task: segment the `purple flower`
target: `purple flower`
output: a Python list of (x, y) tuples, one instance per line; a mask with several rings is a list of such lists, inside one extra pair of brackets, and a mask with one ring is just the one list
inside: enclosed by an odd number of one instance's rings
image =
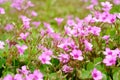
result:
[(3, 80), (13, 80), (13, 77), (9, 74), (6, 76), (5, 76)]
[(62, 67), (62, 71), (64, 71), (66, 73), (72, 72), (73, 70), (73, 68), (69, 66), (65, 65)]
[(36, 17), (38, 15), (37, 12), (33, 11), (32, 10), (31, 15)]
[(32, 24), (37, 28), (41, 23), (42, 22), (36, 21), (32, 22)]
[(50, 59), (51, 61), (51, 57), (43, 53), (43, 54), (40, 55), (38, 59), (40, 60), (42, 64), (51, 64)]
[(10, 31), (14, 29), (12, 28), (14, 28), (12, 24), (7, 24), (4, 29), (7, 31)]
[(26, 40), (26, 39), (29, 35), (29, 32), (25, 32), (27, 33), (21, 33), (20, 35), (21, 39)]
[(92, 76), (94, 80), (102, 80), (103, 77), (101, 72), (95, 68), (94, 68), (92, 72)]
[(0, 14), (5, 14), (5, 12), (4, 8), (1, 8), (0, 6)]
[(110, 37), (110, 35), (106, 35), (102, 37), (104, 40), (108, 41)]
[(60, 54), (58, 59), (61, 61), (59, 62), (66, 63), (69, 61), (70, 57), (68, 54)]
[(92, 50), (93, 45), (86, 40), (84, 41), (85, 49), (85, 50), (90, 51)]
[(103, 52), (104, 55), (109, 56), (116, 56), (117, 57), (118, 52), (117, 54), (116, 50), (110, 50), (110, 48), (106, 48), (106, 51)]
[(22, 75), (21, 74), (17, 74), (14, 76), (14, 80), (23, 80)]
[(30, 73), (30, 71), (26, 69), (28, 68), (24, 65), (24, 67), (23, 65), (21, 69), (18, 69), (18, 71), (22, 74), (26, 75)]
[(63, 21), (65, 19), (62, 18), (55, 18), (55, 20), (59, 26)]
[(116, 64), (116, 56), (106, 56), (104, 60), (103, 59), (103, 63), (107, 64), (105, 65), (107, 66), (111, 66)]
[(102, 8), (103, 6), (102, 10), (108, 12), (110, 12), (108, 11), (112, 8), (112, 4), (109, 4), (111, 3), (107, 1), (105, 2), (101, 2)]
[(74, 58), (72, 59), (79, 60), (81, 60), (79, 61), (83, 60), (82, 54), (81, 50), (77, 50), (75, 49), (69, 54)]
[(18, 50), (18, 53), (19, 51), (20, 55), (23, 55), (24, 51), (28, 48), (26, 45), (23, 45), (21, 46), (17, 44), (16, 46)]
[(34, 78), (33, 80), (43, 80), (43, 74), (38, 70), (34, 70), (33, 74)]
[(119, 5), (120, 4), (120, 0), (113, 0), (113, 2), (114, 4)]

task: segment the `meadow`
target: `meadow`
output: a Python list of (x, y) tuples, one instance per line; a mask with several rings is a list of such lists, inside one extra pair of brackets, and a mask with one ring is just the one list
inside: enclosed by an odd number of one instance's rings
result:
[(120, 22), (120, 0), (0, 0), (0, 80), (120, 80)]

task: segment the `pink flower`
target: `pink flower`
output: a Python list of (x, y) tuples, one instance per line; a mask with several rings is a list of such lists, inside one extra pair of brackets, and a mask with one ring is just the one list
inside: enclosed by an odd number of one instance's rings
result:
[(5, 14), (5, 12), (4, 8), (1, 8), (0, 6), (0, 14)]
[(22, 20), (24, 28), (26, 29), (30, 28), (30, 20), (32, 19), (30, 19), (25, 16), (20, 16), (20, 17)]
[(29, 32), (25, 32), (27, 33), (21, 33), (20, 35), (21, 39), (26, 40), (26, 39), (29, 35)]
[(106, 35), (102, 37), (104, 40), (108, 41), (110, 37), (110, 35)]
[(98, 5), (98, 0), (91, 0), (91, 4), (96, 5)]
[(92, 50), (93, 45), (86, 40), (84, 41), (85, 49), (85, 50), (90, 51)]
[(103, 6), (102, 10), (105, 11), (110, 12), (108, 11), (112, 8), (112, 4), (109, 4), (111, 3), (107, 1), (105, 2), (101, 2), (102, 8)]
[(4, 49), (4, 47), (5, 43), (2, 41), (0, 41), (0, 49)]
[(39, 57), (39, 61), (40, 60), (42, 64), (51, 64), (50, 59), (51, 61), (51, 57), (45, 54), (41, 54)]
[(22, 75), (21, 74), (17, 74), (14, 76), (14, 80), (23, 80)]
[(101, 72), (95, 68), (94, 68), (92, 72), (92, 76), (94, 80), (102, 80), (103, 77)]
[(60, 54), (58, 59), (61, 61), (59, 62), (66, 63), (68, 62), (70, 58), (68, 54)]
[(50, 24), (45, 22), (44, 21), (44, 25), (47, 30), (47, 33), (51, 34), (52, 33), (55, 31), (52, 29)]
[(38, 14), (34, 11), (32, 11), (31, 14), (33, 16), (37, 16)]
[(107, 64), (105, 65), (107, 66), (111, 66), (116, 64), (116, 56), (106, 56), (104, 60), (103, 59), (103, 63)]
[(83, 60), (82, 54), (81, 50), (77, 50), (75, 49), (69, 54), (74, 58), (72, 59), (79, 60), (81, 60), (79, 61)]
[(28, 48), (26, 45), (23, 45), (21, 46), (17, 44), (16, 46), (18, 50), (18, 53), (19, 51), (20, 55), (23, 55), (24, 51)]
[(32, 24), (37, 28), (41, 23), (42, 22), (36, 21), (32, 22)]
[(109, 56), (116, 56), (117, 57), (118, 52), (117, 54), (116, 50), (110, 50), (110, 48), (106, 48), (106, 51), (103, 52), (104, 55)]
[(43, 80), (43, 74), (38, 70), (34, 70), (33, 74), (34, 78), (33, 80)]
[(4, 29), (7, 31), (11, 31), (13, 29), (13, 25), (11, 24), (7, 24)]
[(5, 76), (3, 80), (13, 80), (13, 77), (9, 74), (6, 76)]
[(65, 19), (62, 18), (55, 18), (55, 20), (59, 26), (63, 21)]
[(120, 0), (113, 0), (113, 2), (114, 4), (119, 5), (120, 4)]
[(95, 27), (90, 27), (90, 31), (89, 29), (90, 33), (92, 33), (94, 35), (99, 36), (101, 31), (101, 28), (94, 26)]
[(30, 73), (30, 71), (26, 69), (28, 68), (24, 65), (24, 67), (23, 65), (21, 69), (18, 69), (18, 71), (22, 74), (26, 75)]
[(64, 71), (66, 73), (72, 72), (73, 70), (73, 68), (69, 66), (65, 65), (62, 67), (62, 71)]

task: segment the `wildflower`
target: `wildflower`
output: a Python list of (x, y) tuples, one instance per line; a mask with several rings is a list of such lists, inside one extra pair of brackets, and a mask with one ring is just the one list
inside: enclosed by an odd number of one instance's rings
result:
[(34, 76), (33, 80), (43, 80), (43, 74), (38, 70), (34, 70), (33, 75)]
[(13, 29), (13, 25), (11, 24), (7, 24), (4, 29), (7, 31), (11, 31)]
[(21, 39), (26, 40), (26, 39), (29, 35), (29, 32), (25, 32), (27, 33), (21, 33), (20, 36)]
[(42, 64), (51, 64), (50, 59), (51, 61), (51, 57), (45, 54), (41, 54), (38, 59), (40, 60)]
[(64, 73), (68, 73), (74, 70), (73, 69), (73, 68), (67, 65), (65, 65), (62, 67), (62, 71), (66, 72)]
[(111, 66), (116, 64), (116, 56), (106, 56), (104, 60), (103, 59), (103, 63), (107, 64), (105, 65), (107, 66)]
[(5, 43), (2, 41), (0, 41), (0, 49), (4, 49), (4, 47)]
[(101, 72), (95, 68), (94, 68), (92, 72), (92, 76), (94, 80), (102, 80), (103, 77)]
[(33, 16), (37, 16), (38, 14), (34, 11), (32, 11), (31, 14)]
[(82, 54), (81, 50), (77, 50), (75, 49), (69, 54), (74, 58), (72, 59), (81, 60), (79, 61), (83, 60)]
[(92, 33), (94, 35), (99, 36), (101, 31), (101, 28), (94, 26), (95, 27), (90, 27), (91, 29), (90, 28), (90, 33)]
[(59, 26), (63, 21), (65, 19), (62, 18), (55, 18), (55, 20)]
[(0, 14), (5, 14), (5, 12), (4, 8), (1, 8), (0, 6)]
[(115, 50), (110, 50), (110, 48), (106, 48), (106, 51), (103, 52), (104, 55), (109, 56), (117, 56), (117, 54)]
[(42, 22), (36, 21), (32, 22), (32, 24), (37, 28), (41, 23)]
[(68, 54), (60, 54), (58, 59), (61, 61), (59, 62), (66, 63), (68, 62), (70, 58)]
[(6, 76), (5, 76), (3, 80), (13, 80), (13, 77), (9, 74)]
[(108, 11), (112, 8), (112, 4), (109, 4), (111, 3), (107, 1), (105, 2), (101, 2), (102, 8), (103, 6), (102, 10), (108, 12), (110, 12)]
[(90, 51), (92, 50), (93, 45), (86, 40), (84, 41), (85, 49), (85, 50)]
[(18, 69), (19, 72), (26, 75), (30, 73), (29, 69), (28, 71), (27, 68), (24, 64), (24, 67), (23, 65), (21, 69)]
[(22, 75), (21, 74), (17, 74), (14, 76), (14, 80), (23, 80)]
[(26, 45), (23, 45), (21, 46), (17, 44), (16, 46), (18, 50), (18, 53), (19, 51), (20, 55), (23, 55), (24, 51), (28, 48)]
[(114, 4), (119, 5), (120, 4), (120, 0), (113, 0), (113, 2)]
[(110, 35), (106, 35), (102, 37), (104, 40), (108, 41), (110, 37)]

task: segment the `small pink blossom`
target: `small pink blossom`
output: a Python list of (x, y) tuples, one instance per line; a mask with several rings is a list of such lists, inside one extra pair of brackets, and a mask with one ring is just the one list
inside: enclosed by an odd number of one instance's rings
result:
[(42, 22), (36, 21), (32, 22), (32, 24), (37, 28), (41, 23)]
[(82, 54), (81, 50), (75, 50), (77, 49), (73, 50), (70, 54), (73, 58), (73, 59), (77, 60), (81, 60), (79, 61), (83, 60)]
[(101, 2), (101, 4), (103, 8), (102, 9), (103, 11), (107, 11), (107, 12), (112, 8), (112, 4), (109, 4), (111, 3), (107, 1), (105, 2)]
[(7, 24), (4, 29), (7, 31), (10, 31), (14, 29), (12, 28), (14, 28), (12, 24)]
[(92, 50), (93, 45), (86, 40), (84, 41), (85, 49), (85, 50), (90, 51)]
[(51, 57), (45, 54), (41, 54), (38, 59), (40, 60), (42, 64), (51, 64), (50, 59), (51, 61)]
[(102, 37), (104, 40), (108, 41), (110, 37), (110, 35), (106, 35)]
[(64, 71), (66, 73), (72, 72), (73, 70), (73, 68), (67, 65), (65, 65), (62, 67), (62, 71)]
[(102, 80), (103, 77), (101, 72), (95, 68), (94, 68), (92, 72), (92, 76), (94, 80)]
[(120, 0), (113, 0), (113, 2), (114, 4), (119, 5), (120, 4)]
[(5, 43), (2, 41), (0, 41), (0, 49), (4, 49), (4, 47)]
[(13, 80), (13, 77), (9, 74), (6, 76), (5, 76), (3, 80)]
[(62, 18), (55, 18), (55, 20), (59, 26), (63, 21), (65, 19)]
[(111, 66), (116, 64), (116, 56), (106, 56), (104, 60), (103, 59), (103, 63), (107, 64), (105, 65), (107, 66)]
[(14, 80), (23, 80), (22, 75), (21, 74), (17, 74), (14, 76)]
[(25, 74), (26, 75), (30, 73), (30, 72), (31, 71), (27, 70), (27, 66), (23, 65), (25, 66), (20, 67), (22, 68), (17, 70), (22, 74)]
[(0, 14), (5, 14), (5, 12), (4, 8), (1, 8), (0, 6)]
[(59, 62), (66, 63), (69, 61), (70, 57), (68, 54), (60, 54), (58, 59), (61, 61)]
[(37, 12), (33, 11), (32, 10), (31, 15), (36, 17), (38, 15)]
[(23, 55), (24, 51), (28, 48), (26, 45), (23, 45), (21, 46), (17, 44), (16, 46), (20, 55)]
[(43, 80), (43, 74), (38, 70), (34, 70), (33, 75), (34, 76), (33, 80)]
[(27, 33), (21, 33), (20, 36), (21, 39), (26, 40), (26, 39), (29, 35), (29, 32), (25, 32)]

